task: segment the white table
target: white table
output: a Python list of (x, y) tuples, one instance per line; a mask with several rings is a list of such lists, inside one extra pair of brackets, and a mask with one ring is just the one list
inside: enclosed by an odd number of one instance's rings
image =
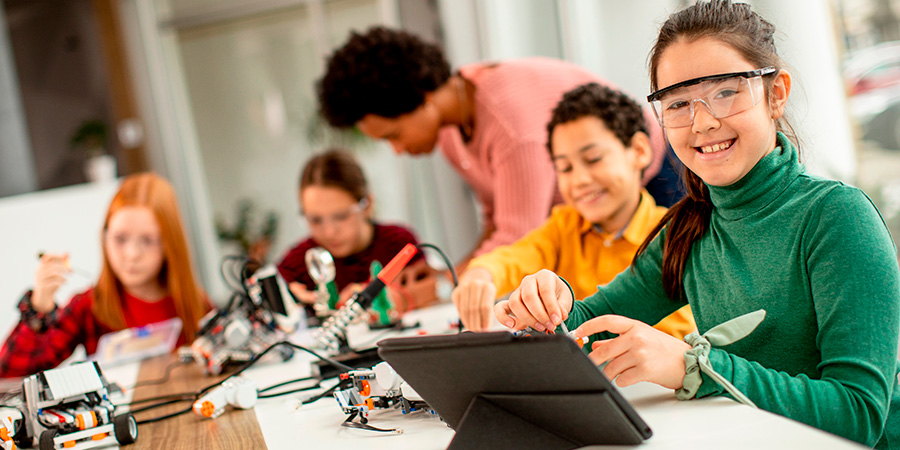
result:
[[(774, 414), (745, 406), (723, 397), (678, 402), (672, 391), (649, 383), (643, 383), (620, 390), (654, 431), (652, 437), (639, 447), (651, 449), (698, 449), (787, 448), (845, 449), (865, 448), (858, 444)], [(298, 403), (312, 394), (293, 394), (282, 397), (260, 400), (255, 407), (256, 416), (268, 449), (293, 449), (300, 448), (331, 449), (364, 448), (368, 450), (393, 449), (430, 450), (446, 449), (453, 436), (453, 431), (437, 418), (421, 412), (405, 416), (396, 410), (375, 410), (369, 414), (369, 424), (381, 428), (400, 428), (404, 433), (398, 435), (347, 428), (340, 425), (346, 417), (334, 399), (329, 397), (312, 404), (298, 407)], [(292, 360), (286, 363), (270, 360), (245, 372), (245, 376), (253, 379), (262, 387), (309, 374), (312, 356), (298, 351)], [(451, 304), (408, 313), (404, 321), (419, 322), (427, 333), (451, 332), (448, 317), (456, 317)], [(132, 384), (136, 376), (134, 369), (121, 368), (107, 371), (107, 376), (125, 385)], [(350, 334), (350, 344), (372, 340), (375, 333), (355, 327)], [(295, 340), (301, 344), (307, 343), (308, 337), (297, 336)], [(588, 448), (633, 448), (604, 446)], [(199, 418), (174, 419), (195, 421)], [(418, 334), (415, 329), (405, 334)]]

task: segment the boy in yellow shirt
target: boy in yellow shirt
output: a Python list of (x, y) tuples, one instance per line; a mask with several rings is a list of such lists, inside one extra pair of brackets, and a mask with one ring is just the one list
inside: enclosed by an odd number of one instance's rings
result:
[[(641, 173), (651, 161), (651, 148), (641, 107), (621, 92), (591, 82), (567, 92), (557, 105), (548, 124), (548, 145), (557, 175), (557, 184), (566, 204), (554, 207), (549, 218), (541, 225), (513, 244), (500, 247), (471, 261), (451, 296), (466, 327), (474, 331), (486, 330), (491, 324), (493, 303), (499, 293), (508, 293), (517, 287), (523, 277), (543, 269), (550, 269), (570, 282), (576, 298), (583, 298), (595, 292), (597, 284), (606, 284), (629, 266), (637, 249), (667, 210), (657, 205), (641, 184)], [(685, 306), (654, 326), (680, 339), (696, 329), (689, 306)]]

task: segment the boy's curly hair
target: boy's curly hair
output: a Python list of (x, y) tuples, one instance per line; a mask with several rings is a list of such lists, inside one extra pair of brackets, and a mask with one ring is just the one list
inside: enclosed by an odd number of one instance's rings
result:
[(634, 133), (641, 132), (649, 134), (642, 109), (636, 102), (620, 91), (595, 83), (589, 83), (577, 87), (565, 93), (553, 111), (551, 119), (547, 125), (547, 147), (552, 155), (552, 134), (556, 126), (588, 116), (598, 117), (614, 135), (626, 146), (630, 146)]
[(329, 124), (335, 127), (350, 127), (368, 114), (392, 118), (411, 112), (424, 103), (426, 93), (434, 91), (448, 80), (451, 73), (449, 64), (438, 46), (427, 43), (407, 32), (380, 27), (374, 27), (362, 34), (353, 32), (348, 41), (327, 59), (325, 75), (317, 83), (316, 88), (321, 112)]

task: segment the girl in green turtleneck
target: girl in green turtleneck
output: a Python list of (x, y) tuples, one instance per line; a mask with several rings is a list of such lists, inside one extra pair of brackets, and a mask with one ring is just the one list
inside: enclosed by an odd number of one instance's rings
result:
[[(526, 277), (509, 299), (494, 306), (499, 321), (514, 329), (537, 325), (553, 330), (563, 319), (578, 337), (597, 334), (590, 356), (596, 363), (608, 362), (602, 372), (622, 386), (646, 380), (674, 389), (681, 400), (720, 394), (877, 448), (900, 448), (898, 369), (898, 336), (900, 329), (900, 278), (896, 248), (880, 214), (861, 190), (806, 174), (797, 147), (782, 131), (789, 128), (782, 118), (793, 80), (776, 54), (773, 26), (743, 4), (714, 0), (701, 2), (671, 16), (662, 27), (650, 59), (652, 85), (656, 90), (649, 98), (673, 148), (686, 167), (687, 197), (669, 210), (627, 270), (590, 297), (574, 304), (567, 286), (548, 270)], [(686, 304), (691, 305), (699, 332), (679, 341), (649, 326)]]

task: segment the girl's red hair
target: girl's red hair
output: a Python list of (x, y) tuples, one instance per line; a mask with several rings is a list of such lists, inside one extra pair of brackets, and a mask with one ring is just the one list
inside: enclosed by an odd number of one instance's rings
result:
[[(204, 294), (195, 279), (174, 190), (164, 178), (151, 173), (141, 173), (126, 178), (111, 202), (104, 221), (103, 231), (105, 232), (113, 215), (123, 207), (146, 207), (151, 210), (159, 225), (165, 260), (159, 275), (159, 282), (173, 299), (177, 314), (183, 323), (182, 334), (186, 342), (191, 342), (198, 329), (198, 322), (208, 309)], [(94, 291), (93, 313), (100, 322), (115, 330), (126, 328), (122, 305), (123, 287), (110, 266), (104, 243), (103, 248), (103, 264), (100, 276)]]

